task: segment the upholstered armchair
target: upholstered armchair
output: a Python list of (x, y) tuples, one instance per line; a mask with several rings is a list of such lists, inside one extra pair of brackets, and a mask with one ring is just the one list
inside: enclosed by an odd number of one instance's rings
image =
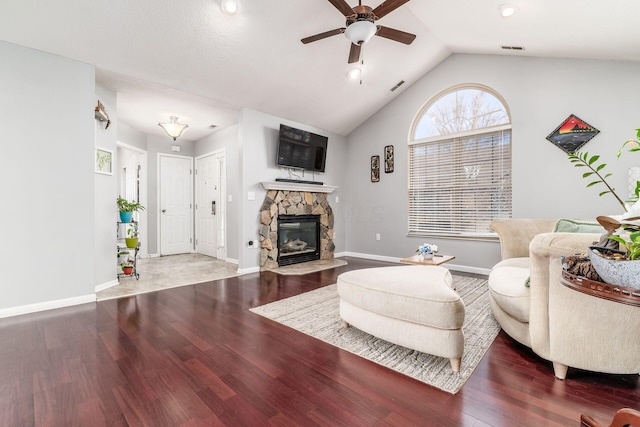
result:
[[(568, 367), (606, 373), (633, 374), (640, 373), (640, 313), (640, 307), (628, 305), (603, 299), (565, 287), (560, 281), (562, 270), (561, 257), (585, 252), (586, 248), (601, 237), (599, 233), (580, 233), (550, 232), (553, 228), (552, 222), (542, 220), (502, 220), (492, 222), (492, 229), (499, 233), (502, 249), (503, 256), (516, 255), (520, 257), (504, 259), (492, 269), (489, 279), (491, 304), (494, 315), (507, 334), (531, 348), (538, 355), (553, 362), (556, 378), (565, 379)], [(529, 247), (528, 256), (523, 252), (522, 245)], [(530, 224), (525, 221), (536, 223), (540, 228)], [(529, 274), (529, 287), (525, 286)], [(516, 250), (511, 245), (521, 247)], [(530, 237), (530, 244), (525, 240)]]

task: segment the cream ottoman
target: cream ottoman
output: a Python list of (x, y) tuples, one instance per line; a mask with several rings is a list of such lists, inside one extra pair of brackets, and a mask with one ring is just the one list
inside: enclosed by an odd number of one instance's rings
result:
[(464, 339), (462, 329), (465, 313), (464, 305), (458, 294), (452, 288), (452, 276), (446, 268), (433, 266), (393, 266), (349, 271), (338, 276), (337, 286), (340, 297), (340, 315), (346, 326), (352, 325), (365, 332), (395, 344), (433, 355), (449, 358), (453, 371), (459, 372), (464, 346)]

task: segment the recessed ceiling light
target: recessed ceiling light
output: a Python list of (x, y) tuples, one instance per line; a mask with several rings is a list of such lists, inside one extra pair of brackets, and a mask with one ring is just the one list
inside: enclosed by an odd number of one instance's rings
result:
[(352, 80), (356, 80), (360, 79), (361, 75), (361, 68), (357, 67), (349, 70), (347, 74), (348, 78)]
[(235, 0), (221, 0), (220, 3), (221, 10), (226, 14), (230, 15), (234, 15), (237, 12), (238, 8), (238, 2)]
[(513, 16), (517, 11), (517, 9), (515, 6), (507, 4), (503, 4), (498, 7), (498, 9), (500, 12), (501, 16), (505, 18)]

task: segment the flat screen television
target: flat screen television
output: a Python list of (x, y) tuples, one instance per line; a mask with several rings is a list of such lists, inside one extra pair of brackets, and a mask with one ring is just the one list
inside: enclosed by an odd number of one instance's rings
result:
[(276, 164), (279, 166), (302, 169), (319, 172), (325, 172), (325, 166), (328, 138), (323, 136), (284, 125), (280, 125), (279, 139)]

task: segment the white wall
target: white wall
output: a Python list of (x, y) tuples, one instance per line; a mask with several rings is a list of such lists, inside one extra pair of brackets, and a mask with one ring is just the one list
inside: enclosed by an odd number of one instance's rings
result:
[(61, 304), (84, 301), (93, 297), (95, 280), (94, 181), (94, 126), (95, 88), (94, 68), (90, 65), (0, 41), (0, 115), (3, 143), (0, 159), (0, 186), (3, 203), (0, 213), (0, 222), (3, 226), (3, 236), (0, 248), (0, 268), (2, 275), (0, 282), (0, 315), (12, 314), (2, 309), (13, 308), (15, 313), (44, 303)]
[[(352, 252), (401, 258), (412, 254), (420, 243), (427, 241), (437, 243), (443, 253), (457, 255), (454, 264), (488, 269), (500, 259), (498, 243), (444, 239), (407, 237), (407, 142), (412, 121), (420, 109), (431, 97), (452, 86), (465, 83), (478, 83), (491, 87), (504, 97), (511, 111), (513, 127), (513, 218), (552, 218), (567, 217), (593, 219), (600, 214), (619, 213), (620, 208), (612, 197), (598, 197), (598, 189), (584, 187), (588, 182), (582, 179), (582, 170), (576, 169), (569, 163), (565, 153), (545, 139), (568, 115), (575, 114), (602, 132), (582, 149), (600, 154), (613, 174), (612, 183), (625, 194), (627, 168), (640, 162), (637, 154), (627, 154), (617, 161), (616, 153), (621, 144), (634, 134), (634, 129), (640, 126), (640, 87), (637, 83), (640, 67), (639, 63), (473, 55), (452, 55), (350, 134), (348, 138), (347, 203), (347, 249)], [(370, 155), (382, 155), (384, 145), (395, 145), (395, 173), (389, 174), (381, 173), (381, 182), (370, 183)], [(375, 233), (381, 233), (381, 241), (375, 241)]]
[[(276, 166), (276, 154), (280, 123), (328, 137), (326, 169), (325, 173), (315, 173), (315, 181), (323, 181), (326, 185), (339, 186), (337, 190), (330, 194), (328, 200), (334, 212), (335, 220), (334, 224), (336, 252), (345, 251), (345, 229), (343, 209), (344, 180), (347, 163), (346, 137), (326, 131), (249, 109), (242, 109), (239, 118), (239, 159), (242, 166), (239, 200), (241, 204), (239, 215), (241, 219), (241, 233), (238, 243), (240, 254), (239, 270), (252, 270), (259, 267), (259, 249), (249, 249), (246, 244), (250, 240), (258, 241), (259, 212), (266, 193), (260, 182), (273, 181), (278, 177), (287, 177), (287, 173)], [(313, 180), (314, 176), (307, 171), (303, 179)], [(248, 192), (255, 193), (255, 201), (248, 200)], [(335, 202), (335, 196), (340, 197), (340, 203)]]
[(197, 157), (210, 153), (217, 150), (225, 149), (226, 157), (226, 165), (227, 199), (226, 203), (227, 211), (227, 255), (228, 259), (235, 260), (239, 260), (240, 223), (239, 216), (240, 198), (241, 167), (238, 154), (238, 124), (221, 129), (210, 135), (196, 142), (194, 156)]
[(113, 152), (113, 159), (114, 175), (95, 174), (94, 198), (95, 218), (94, 224), (95, 240), (94, 251), (95, 259), (94, 284), (99, 289), (115, 285), (117, 282), (116, 253), (115, 249), (116, 243), (115, 224), (118, 220), (115, 201), (117, 194), (117, 178), (115, 169), (116, 161), (116, 138), (118, 125), (116, 93), (101, 85), (96, 84), (96, 94), (95, 101), (100, 100), (111, 120), (109, 127), (105, 129), (106, 123), (94, 119), (95, 133), (95, 145)]

